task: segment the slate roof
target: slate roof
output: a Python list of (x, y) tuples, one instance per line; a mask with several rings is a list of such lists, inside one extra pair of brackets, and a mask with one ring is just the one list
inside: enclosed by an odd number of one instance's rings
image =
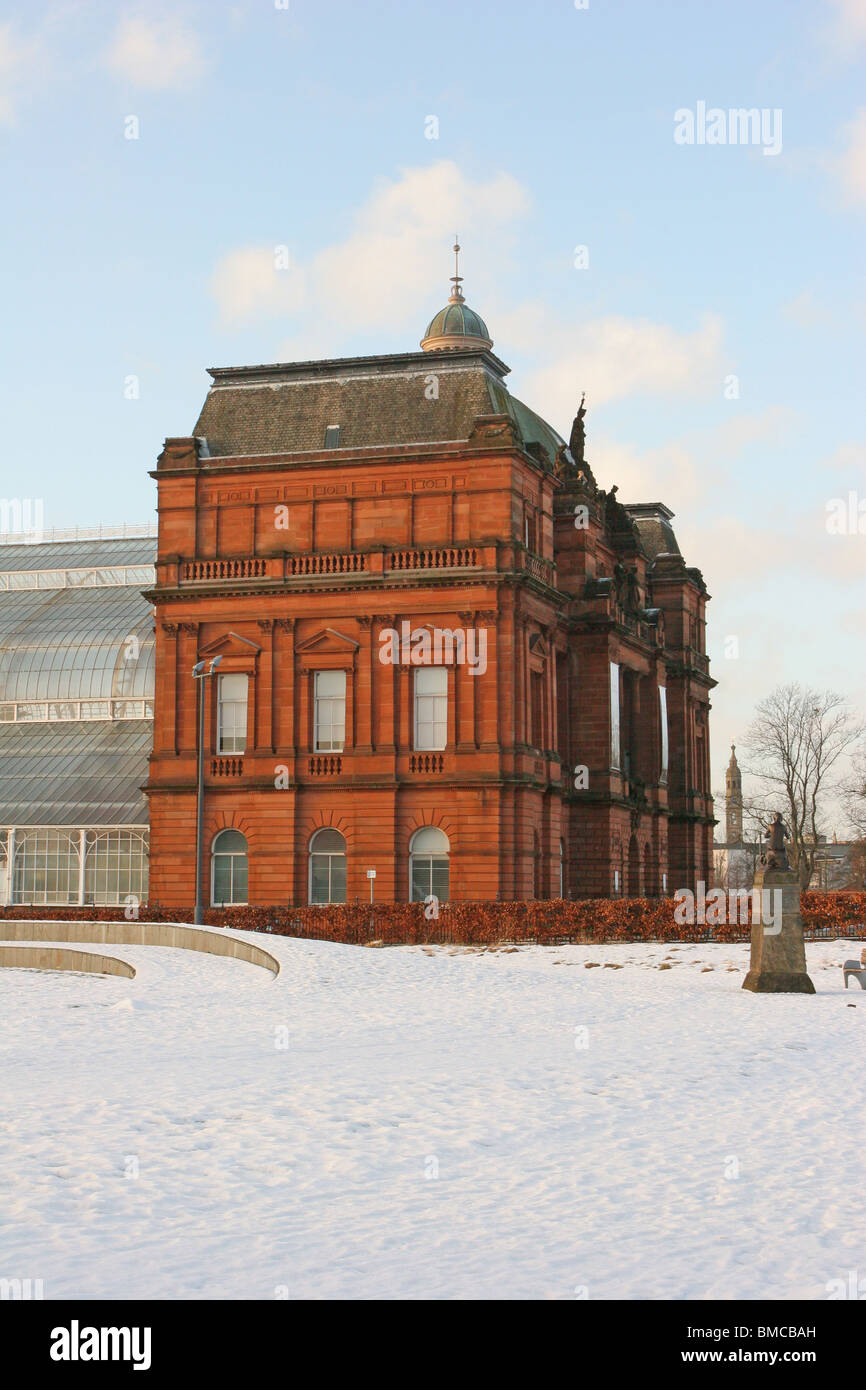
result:
[(139, 788), (147, 777), (153, 730), (153, 720), (128, 720), (37, 723), (0, 723), (0, 825), (100, 825), (147, 824), (147, 800)]
[[(511, 396), (501, 379), (509, 369), (491, 352), (478, 348), (242, 368), (210, 369), (213, 382), (193, 432), (206, 438), (210, 456), (226, 457), (318, 451), (324, 449), (326, 428), (340, 426), (340, 450), (468, 440), (477, 416), (509, 412), (516, 423), (524, 443), (539, 442), (549, 454), (550, 464), (562, 440), (549, 425)], [(431, 376), (436, 376), (438, 395), (433, 399), (428, 388)]]
[(648, 503), (624, 504), (625, 509), (637, 525), (640, 538), (649, 558), (653, 561), (658, 554), (666, 553), (680, 555), (680, 549), (670, 522), (674, 514), (662, 502)]

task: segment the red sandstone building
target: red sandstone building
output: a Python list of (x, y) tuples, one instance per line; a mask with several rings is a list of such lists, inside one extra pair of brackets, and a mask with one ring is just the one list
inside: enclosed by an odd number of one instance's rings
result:
[(211, 902), (270, 904), (368, 900), (373, 869), (376, 899), (510, 899), (659, 894), (711, 878), (713, 809), (710, 794), (708, 714), (711, 681), (705, 649), (705, 586), (699, 571), (685, 565), (662, 503), (624, 504), (598, 487), (585, 456), (582, 406), (568, 443), (509, 392), (485, 326), (466, 304), (456, 286), (416, 353), (217, 370), (192, 437), (168, 438), (157, 462), (159, 541), (154, 601), (157, 627), (154, 747), (150, 764), (151, 902), (189, 906), (195, 897), (196, 661), (222, 656), (217, 676), (206, 681), (205, 878)]

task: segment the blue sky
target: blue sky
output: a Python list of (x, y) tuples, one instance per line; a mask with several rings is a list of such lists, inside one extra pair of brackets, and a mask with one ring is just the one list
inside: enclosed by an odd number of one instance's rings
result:
[[(712, 595), (709, 634), (714, 667), (713, 784), (720, 786), (730, 740), (742, 735), (754, 702), (783, 678), (837, 688), (866, 710), (864, 534), (827, 535), (826, 502), (852, 491), (865, 500), (862, 393), (866, 299), (862, 275), (866, 172), (866, 0), (601, 3), (578, 9), (571, 0), (366, 3), (307, 1), (153, 4), (5, 4), (0, 19), (0, 142), (4, 163), (2, 295), (7, 327), (1, 384), (5, 440), (3, 496), (43, 497), (47, 526), (153, 518), (152, 468), (164, 436), (190, 433), (207, 387), (206, 366), (412, 349), (447, 294), (454, 230), (460, 229), (467, 299), (486, 319), (514, 390), (566, 435), (581, 389), (588, 391), (588, 455), (603, 486), (616, 481), (625, 500), (664, 500), (673, 510), (686, 559), (702, 567)], [(781, 110), (782, 151), (766, 156), (759, 144), (676, 144), (674, 112), (706, 106)], [(273, 269), (276, 246), (287, 248), (288, 270)], [(587, 247), (589, 266), (575, 268), (575, 247)], [(123, 394), (128, 377), (138, 378), (138, 399)]]

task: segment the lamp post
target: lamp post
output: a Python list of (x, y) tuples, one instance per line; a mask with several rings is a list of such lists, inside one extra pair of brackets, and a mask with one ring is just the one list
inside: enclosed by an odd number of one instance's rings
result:
[(208, 662), (202, 660), (193, 666), (192, 677), (199, 682), (198, 693), (198, 724), (196, 826), (195, 899), (194, 922), (197, 926), (203, 923), (202, 885), (202, 876), (204, 776), (205, 708), (205, 691), (204, 680), (214, 675), (216, 669), (222, 660), (220, 655)]

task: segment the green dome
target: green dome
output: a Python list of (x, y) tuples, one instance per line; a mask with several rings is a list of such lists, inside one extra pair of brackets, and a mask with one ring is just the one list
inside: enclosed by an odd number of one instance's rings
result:
[(422, 348), (426, 351), (473, 346), (491, 348), (492, 342), (487, 327), (482, 318), (466, 305), (458, 291), (431, 321), (421, 342)]
[(438, 312), (429, 325), (424, 336), (424, 338), (457, 335), (481, 338), (490, 341), (487, 327), (481, 317), (465, 304), (450, 303)]

